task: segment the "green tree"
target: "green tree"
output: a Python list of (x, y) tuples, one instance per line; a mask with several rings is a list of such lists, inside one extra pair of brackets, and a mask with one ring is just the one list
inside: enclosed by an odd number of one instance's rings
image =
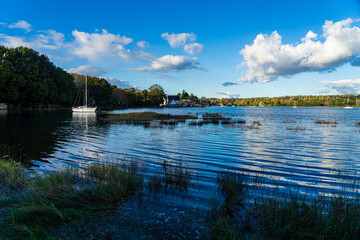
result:
[(70, 106), (75, 92), (75, 85), (71, 76), (63, 70), (57, 67), (51, 62), (49, 61), (48, 57), (26, 47), (8, 48), (0, 45), (0, 102), (4, 102), (15, 105), (19, 105), (23, 107), (53, 105), (66, 105)]
[(148, 92), (148, 96), (152, 104), (157, 106), (161, 104), (162, 103), (164, 98), (166, 95), (163, 88), (158, 84), (155, 84), (150, 87), (149, 86)]

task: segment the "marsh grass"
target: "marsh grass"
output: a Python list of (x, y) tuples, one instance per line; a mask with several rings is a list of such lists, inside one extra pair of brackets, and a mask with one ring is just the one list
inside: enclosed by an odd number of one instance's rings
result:
[(230, 120), (230, 118), (224, 116), (220, 113), (204, 113), (203, 115), (202, 113), (202, 118), (205, 120)]
[(102, 116), (102, 120), (111, 122), (115, 121), (116, 122), (140, 122), (145, 121), (164, 120), (180, 120), (193, 119), (197, 119), (198, 117), (197, 116), (189, 115), (178, 115), (162, 114), (154, 112), (128, 112), (130, 113), (112, 114), (103, 114)]
[(191, 171), (187, 169), (181, 164), (169, 164), (168, 161), (164, 160), (161, 167), (161, 171), (149, 177), (148, 184), (148, 188), (150, 193), (157, 193), (161, 190), (165, 190), (165, 192), (169, 190), (177, 190), (186, 192), (193, 183), (193, 180), (191, 176)]
[(299, 131), (303, 131), (308, 130), (306, 128), (302, 127), (286, 127), (287, 130)]
[[(213, 124), (217, 125), (219, 124), (224, 125), (228, 125), (235, 126), (241, 124), (241, 125), (246, 123), (246, 121), (242, 119), (236, 120), (230, 120), (230, 118), (228, 118), (222, 117), (220, 114), (220, 117), (216, 117), (210, 118), (211, 117), (205, 118), (203, 118), (203, 120), (194, 121), (190, 121), (188, 124), (191, 126), (201, 126), (205, 124)], [(216, 116), (218, 116), (217, 114)]]
[(18, 189), (22, 188), (25, 184), (26, 180), (29, 176), (29, 172), (25, 170), (25, 168), (19, 163), (12, 160), (1, 160), (0, 163), (0, 188), (10, 188), (11, 190)]
[(168, 187), (187, 191), (188, 188), (191, 182), (191, 172), (183, 166), (181, 164), (173, 165), (169, 164), (166, 160), (164, 160), (162, 166), (164, 173), (164, 184), (165, 188), (169, 188)]
[[(23, 173), (17, 173), (18, 183), (23, 184), (17, 194), (0, 200), (0, 206), (4, 211), (4, 218), (0, 225), (0, 238), (23, 239), (21, 238), (36, 239), (42, 239), (47, 238), (47, 229), (51, 226), (67, 223), (76, 219), (83, 219), (97, 214), (97, 212), (106, 209), (112, 208), (118, 203), (133, 195), (143, 187), (143, 179), (136, 162), (132, 162), (119, 166), (109, 163), (104, 163), (91, 165), (82, 170), (70, 168), (60, 171), (52, 172), (45, 174), (35, 174), (31, 178), (26, 173), (25, 169), (15, 164), (11, 165), (11, 172), (22, 171)], [(2, 176), (13, 176), (8, 174)]]
[(296, 123), (296, 120), (292, 119), (291, 119), (285, 118), (287, 119), (283, 119), (282, 122), (285, 123)]
[[(251, 204), (243, 205), (242, 202), (249, 197), (248, 184), (255, 180), (254, 176), (244, 176), (241, 174), (237, 176), (233, 173), (229, 172), (218, 174), (218, 187), (224, 199), (221, 205), (217, 199), (211, 201), (209, 215), (209, 238), (212, 239), (321, 239), (359, 239), (360, 229), (360, 201), (358, 195), (354, 197), (346, 197), (341, 195), (323, 196), (306, 195), (295, 192), (289, 192), (286, 197), (279, 197), (275, 199), (269, 196), (255, 197)], [(239, 218), (236, 216), (242, 214)]]
[(267, 239), (358, 239), (360, 231), (360, 224), (358, 220), (360, 216), (360, 205), (358, 199), (351, 199), (340, 196), (333, 196), (327, 199), (321, 196), (307, 199), (303, 196), (296, 196), (288, 200), (261, 199), (255, 203), (253, 208), (250, 213), (254, 216), (254, 220), (257, 227), (256, 234), (262, 238)]
[(329, 124), (336, 125), (339, 123), (336, 121), (322, 120), (317, 120), (313, 123), (318, 124), (324, 124), (328, 125)]
[(219, 172), (217, 178), (217, 182), (218, 188), (224, 198), (222, 205), (216, 197), (211, 200), (209, 214), (209, 230), (208, 234), (210, 239), (238, 239), (239, 234), (239, 230), (237, 225), (235, 224), (234, 215), (235, 211), (242, 207), (243, 207), (243, 195), (246, 188), (245, 179), (246, 181), (246, 175), (240, 173), (228, 172)]
[(209, 239), (215, 240), (233, 240), (238, 239), (239, 233), (236, 229), (236, 226), (234, 221), (231, 217), (224, 214), (222, 206), (220, 204), (218, 199), (215, 198), (211, 200), (210, 206), (209, 217), (208, 216), (209, 226), (208, 233)]
[(262, 125), (260, 121), (253, 121), (253, 125), (256, 126), (261, 126)]

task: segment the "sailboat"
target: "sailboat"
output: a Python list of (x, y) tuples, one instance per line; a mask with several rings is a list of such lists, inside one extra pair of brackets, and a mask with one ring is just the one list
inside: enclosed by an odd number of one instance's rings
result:
[(348, 105), (349, 99), (348, 97), (347, 102), (347, 106), (343, 108), (348, 109), (353, 109), (353, 107), (351, 107)]
[[(95, 102), (94, 100), (93, 104), (88, 105), (88, 97), (87, 80), (87, 74), (85, 77), (85, 83), (84, 104), (83, 106), (79, 106), (77, 107), (73, 106), (72, 109), (73, 112), (86, 113), (94, 113), (96, 111), (97, 107), (95, 106)], [(80, 101), (79, 93), (78, 96), (76, 100), (74, 105), (75, 105), (78, 99), (78, 97)], [(80, 93), (82, 90), (79, 91), (79, 92)]]

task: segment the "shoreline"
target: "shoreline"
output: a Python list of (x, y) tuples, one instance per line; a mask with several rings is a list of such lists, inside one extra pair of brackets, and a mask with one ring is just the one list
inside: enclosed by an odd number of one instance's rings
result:
[[(180, 192), (186, 194), (193, 181), (190, 177), (190, 173), (180, 165), (174, 165), (164, 162), (161, 174), (145, 177), (145, 169), (140, 162), (132, 161), (123, 164), (107, 163), (98, 163), (87, 165), (81, 170), (73, 168), (41, 174), (32, 173), (13, 161), (0, 160), (1, 191), (0, 208), (2, 215), (0, 222), (0, 238), (71, 239), (87, 239), (91, 238), (104, 239), (160, 239), (241, 239), (245, 238), (256, 239), (286, 239), (290, 238), (305, 239), (309, 236), (316, 238), (335, 239), (343, 238), (350, 239), (357, 239), (360, 228), (358, 221), (360, 217), (360, 197), (359, 193), (352, 197), (339, 194), (330, 196), (316, 195), (312, 196), (290, 190), (282, 191), (278, 189), (277, 199), (270, 196), (254, 196), (250, 193), (268, 183), (254, 175), (232, 172), (218, 172), (217, 181), (218, 195), (214, 194), (207, 210), (190, 207), (186, 208), (176, 205), (182, 196), (176, 194)], [(359, 182), (353, 185), (354, 190), (360, 187)]]

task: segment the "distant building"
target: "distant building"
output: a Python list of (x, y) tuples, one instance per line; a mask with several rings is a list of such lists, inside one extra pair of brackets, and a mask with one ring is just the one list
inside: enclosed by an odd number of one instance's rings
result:
[(164, 106), (169, 107), (175, 107), (180, 106), (181, 101), (180, 100), (180, 96), (176, 95), (167, 95), (164, 99)]
[(7, 110), (7, 104), (3, 103), (0, 103), (0, 110)]

